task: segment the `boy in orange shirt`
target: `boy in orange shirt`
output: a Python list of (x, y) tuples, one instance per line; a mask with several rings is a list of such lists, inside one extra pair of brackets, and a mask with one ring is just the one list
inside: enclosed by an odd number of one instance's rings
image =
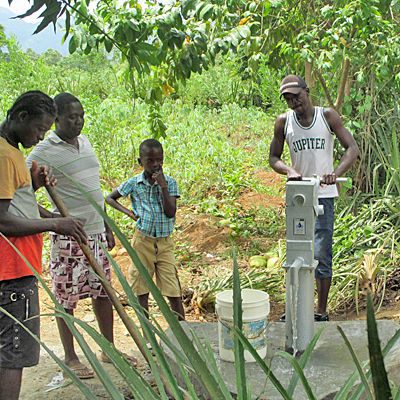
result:
[(34, 191), (50, 181), (45, 167), (39, 168), (35, 162), (29, 172), (23, 154), (19, 149), (19, 143), (25, 148), (30, 148), (38, 143), (52, 126), (56, 113), (54, 101), (47, 95), (39, 91), (29, 91), (20, 96), (8, 111), (6, 120), (0, 126), (0, 174), (2, 185), (0, 185), (0, 254), (2, 261), (0, 268), (0, 306), (20, 322), (16, 322), (0, 310), (0, 400), (15, 400), (19, 398), (23, 368), (38, 364), (40, 345), (20, 325), (26, 326), (30, 331), (39, 337), (39, 307), (37, 279), (26, 263), (9, 243), (10, 242), (16, 247), (38, 273), (42, 271), (42, 232), (52, 231), (74, 237), (77, 241), (86, 243), (87, 239), (82, 224), (74, 218), (40, 219)]

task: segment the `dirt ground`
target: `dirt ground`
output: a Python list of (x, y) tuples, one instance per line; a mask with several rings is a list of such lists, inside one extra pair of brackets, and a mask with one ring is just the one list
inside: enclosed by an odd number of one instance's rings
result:
[[(202, 259), (201, 267), (231, 268), (231, 261), (225, 260), (222, 255), (231, 248), (231, 228), (218, 225), (218, 218), (198, 213), (193, 209), (180, 209), (177, 217), (178, 233), (175, 238), (177, 245), (180, 274), (184, 295), (186, 317), (188, 321), (216, 321), (215, 313), (203, 313), (191, 303), (192, 292), (189, 288), (201, 278), (202, 269), (195, 261), (196, 257)], [(20, 400), (46, 400), (51, 399), (82, 400), (84, 396), (68, 378), (63, 379), (62, 370), (52, 359), (44, 349), (42, 349), (39, 365), (24, 370)], [(41, 313), (41, 339), (58, 357), (63, 358), (63, 352), (52, 307), (52, 302), (44, 289), (40, 287)], [(119, 349), (137, 357), (140, 363), (138, 368), (142, 375), (152, 382), (151, 373), (118, 315), (114, 312), (115, 319), (114, 328), (115, 345)], [(284, 213), (284, 201), (282, 197), (244, 191), (241, 195), (240, 202), (243, 208), (260, 205), (277, 207)], [(395, 290), (388, 294), (377, 317), (400, 321), (400, 305)], [(97, 324), (91, 306), (91, 300), (83, 300), (79, 304), (75, 315), (97, 329)], [(353, 308), (330, 313), (331, 320), (347, 320), (366, 319), (363, 310), (358, 316)], [(101, 363), (122, 393), (128, 395), (127, 389), (117, 372), (111, 364)], [(266, 186), (281, 186), (281, 176), (270, 172), (262, 172), (257, 175)], [(97, 377), (85, 381), (98, 398), (107, 400), (108, 396)], [(124, 248), (117, 244), (118, 252), (115, 259), (126, 275), (130, 262)], [(284, 310), (284, 303), (271, 300), (269, 321), (277, 321)], [(168, 328), (154, 301), (150, 310), (163, 328)], [(93, 351), (99, 356), (100, 352), (96, 344), (84, 335)], [(117, 291), (121, 291), (121, 286), (114, 276), (112, 284)], [(51, 286), (49, 274), (45, 271), (42, 278)], [(124, 308), (137, 322), (130, 307)], [(247, 260), (238, 259), (239, 266), (247, 264)], [(395, 287), (400, 281), (397, 277), (392, 277)], [(78, 352), (82, 362), (86, 361), (78, 347)]]

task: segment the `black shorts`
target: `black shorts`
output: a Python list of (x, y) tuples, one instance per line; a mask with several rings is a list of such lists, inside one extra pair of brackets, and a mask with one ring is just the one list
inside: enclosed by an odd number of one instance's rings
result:
[[(38, 364), (39, 360), (40, 344), (20, 325), (22, 324), (26, 327), (34, 334), (39, 337), (40, 328), (38, 288), (36, 276), (29, 276), (11, 280), (0, 281), (0, 306), (10, 314), (17, 318), (18, 322), (9, 317), (0, 309), (0, 368), (19, 369), (25, 367), (29, 367)], [(28, 318), (35, 317), (36, 317), (24, 322)]]

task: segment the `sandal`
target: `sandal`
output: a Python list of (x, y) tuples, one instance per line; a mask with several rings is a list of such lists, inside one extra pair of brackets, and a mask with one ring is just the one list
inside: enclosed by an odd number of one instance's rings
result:
[(323, 314), (315, 313), (314, 314), (314, 321), (317, 322), (322, 322), (329, 321), (329, 316), (327, 312)]
[(146, 345), (147, 348), (150, 352), (152, 356), (155, 356), (155, 353), (150, 342), (147, 342)]
[(73, 371), (79, 379), (89, 379), (94, 377), (94, 372), (87, 367), (87, 366), (83, 364), (79, 364), (74, 366), (69, 367), (71, 371)]
[[(138, 362), (136, 358), (127, 354), (128, 353), (121, 353), (124, 358), (135, 368), (138, 366)], [(101, 360), (105, 363), (112, 363), (112, 362), (107, 356), (102, 353), (101, 354)]]
[[(328, 313), (321, 314), (317, 313), (314, 313), (314, 321), (317, 322), (322, 322), (329, 321), (329, 317)], [(282, 314), (278, 322), (285, 322), (286, 320), (286, 315), (284, 314)]]

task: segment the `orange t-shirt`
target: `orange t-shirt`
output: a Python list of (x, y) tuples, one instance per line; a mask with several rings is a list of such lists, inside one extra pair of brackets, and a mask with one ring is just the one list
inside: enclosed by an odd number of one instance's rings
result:
[[(17, 216), (32, 219), (40, 219), (37, 203), (31, 183), (30, 172), (27, 167), (22, 152), (10, 145), (2, 138), (0, 138), (0, 174), (1, 178), (0, 193), (0, 199), (12, 199), (8, 211), (8, 212)], [(38, 273), (42, 273), (42, 256), (43, 236), (41, 233), (33, 235), (17, 237), (7, 237), (8, 241), (2, 236), (0, 236), (0, 281), (19, 278), (25, 276), (34, 275), (30, 268), (18, 252), (13, 248), (9, 242), (12, 243)]]

